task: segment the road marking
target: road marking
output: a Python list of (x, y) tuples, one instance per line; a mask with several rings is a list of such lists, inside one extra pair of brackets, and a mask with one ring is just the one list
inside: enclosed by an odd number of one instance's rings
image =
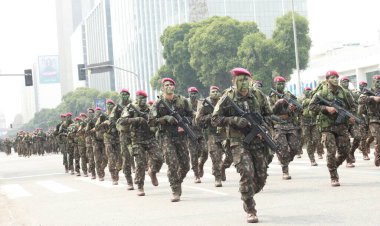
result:
[(118, 181), (118, 185), (114, 185), (113, 186), (112, 181), (108, 180), (100, 181), (98, 179), (94, 180), (87, 177), (78, 177), (74, 179), (82, 181), (89, 183), (103, 187), (108, 188), (115, 188), (126, 187), (127, 184), (124, 182)]
[(0, 186), (0, 194), (2, 194), (6, 195), (9, 199), (13, 199), (23, 197), (32, 196), (32, 194), (27, 191), (21, 186), (17, 184), (7, 184), (9, 185), (4, 185)]
[(41, 177), (48, 176), (59, 175), (66, 174), (64, 173), (52, 173), (48, 174), (44, 174), (30, 175), (26, 176), (12, 177), (4, 177), (0, 178), (0, 180), (6, 180), (21, 179), (26, 178)]
[(193, 189), (203, 191), (210, 193), (216, 194), (219, 195), (227, 196), (228, 194), (226, 193), (213, 190), (203, 188), (190, 186), (186, 185), (181, 185), (184, 187)]
[(41, 181), (35, 182), (39, 185), (55, 193), (64, 193), (71, 192), (75, 191), (75, 190), (62, 184), (56, 182), (51, 180), (47, 180), (49, 181)]

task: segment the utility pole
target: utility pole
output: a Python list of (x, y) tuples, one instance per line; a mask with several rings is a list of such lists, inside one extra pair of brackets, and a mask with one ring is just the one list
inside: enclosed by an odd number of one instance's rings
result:
[(292, 18), (293, 30), (294, 40), (295, 56), (296, 64), (297, 82), (297, 94), (300, 95), (302, 94), (301, 85), (300, 71), (299, 66), (298, 46), (297, 34), (294, 14), (294, 0), (291, 0), (292, 6)]

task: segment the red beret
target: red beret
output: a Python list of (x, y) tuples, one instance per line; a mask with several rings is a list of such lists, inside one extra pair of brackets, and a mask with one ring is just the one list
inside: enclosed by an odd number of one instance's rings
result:
[(75, 120), (76, 121), (80, 121), (81, 119), (79, 117), (75, 117), (74, 121)]
[(162, 84), (167, 81), (171, 82), (175, 85), (176, 84), (174, 80), (170, 78), (163, 78), (161, 82)]
[(71, 111), (70, 113), (69, 111), (66, 115), (67, 117), (71, 117), (72, 115)]
[(60, 113), (60, 117), (66, 117), (66, 114), (62, 113), (61, 115)]
[(219, 87), (215, 86), (210, 86), (210, 90), (211, 90), (215, 89), (220, 90)]
[(230, 72), (232, 76), (245, 75), (249, 75), (247, 76), (252, 77), (251, 73), (247, 70), (243, 68), (235, 68), (230, 71)]
[(80, 113), (80, 117), (86, 117), (88, 116), (84, 113)]
[(150, 105), (151, 105), (155, 102), (153, 100), (149, 100), (148, 103)]
[(349, 77), (347, 76), (343, 76), (343, 78), (342, 76), (340, 80), (343, 81), (350, 81)]
[(198, 89), (195, 87), (189, 87), (187, 91), (190, 92), (198, 92)]
[(380, 79), (380, 75), (375, 75), (374, 74), (373, 79), (378, 80)]
[(363, 81), (361, 81), (360, 80), (359, 85), (363, 86), (367, 86), (367, 82)]
[(113, 100), (111, 99), (107, 99), (106, 102), (106, 104), (110, 103), (114, 104)]
[(148, 96), (146, 92), (143, 90), (140, 90), (136, 91), (136, 93), (137, 97), (138, 95), (146, 97)]
[(120, 91), (120, 93), (125, 92), (130, 93), (128, 89), (124, 88)]
[(276, 76), (274, 79), (274, 82), (286, 82), (286, 79), (284, 77), (280, 76)]
[(326, 77), (335, 76), (339, 77), (338, 73), (336, 71), (332, 70), (326, 72)]
[(305, 87), (304, 90), (307, 91), (312, 90), (310, 87)]
[(102, 110), (100, 107), (96, 107), (95, 110), (97, 111)]

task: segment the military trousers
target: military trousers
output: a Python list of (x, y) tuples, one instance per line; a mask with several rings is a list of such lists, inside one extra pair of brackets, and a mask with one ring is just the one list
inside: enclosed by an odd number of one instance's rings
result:
[(119, 136), (120, 140), (120, 144), (122, 161), (122, 169), (124, 174), (128, 181), (129, 180), (130, 180), (132, 173), (131, 169), (132, 167), (132, 163), (133, 159), (131, 153), (129, 149), (129, 145), (131, 145), (131, 140), (129, 135), (121, 132)]
[(294, 160), (295, 155), (297, 154), (299, 149), (300, 143), (299, 131), (296, 129), (289, 129), (275, 128), (274, 131), (274, 140), (276, 140), (279, 147), (279, 149), (277, 153), (276, 153), (279, 160), (281, 164), (283, 173), (288, 173), (289, 169), (288, 168), (289, 163)]
[(135, 175), (134, 182), (139, 188), (143, 188), (144, 184), (145, 176), (145, 170), (148, 163), (151, 173), (158, 173), (163, 165), (163, 156), (161, 151), (159, 148), (158, 142), (154, 139), (151, 139), (143, 142), (137, 142), (132, 144), (132, 153), (135, 158), (136, 166), (136, 171)]
[(86, 148), (85, 145), (78, 145), (79, 155), (80, 153), (80, 159), (82, 171), (85, 175), (86, 173), (87, 175), (88, 169), (87, 165), (89, 161), (88, 160), (86, 152)]
[(321, 134), (318, 129), (316, 125), (304, 125), (303, 128), (303, 140), (307, 147), (307, 151), (310, 161), (315, 161), (315, 153), (317, 149), (319, 143), (321, 143)]
[(189, 149), (191, 164), (191, 168), (193, 171), (196, 178), (200, 177), (199, 172), (199, 165), (201, 164), (203, 165), (207, 160), (208, 156), (207, 145), (204, 138), (199, 139), (198, 143), (194, 141), (189, 138), (187, 138), (188, 145), (187, 143), (187, 145)]
[(104, 171), (107, 165), (108, 160), (107, 157), (105, 150), (105, 146), (102, 140), (95, 140), (97, 141), (93, 141), (93, 148), (95, 160), (95, 165), (97, 174), (99, 178), (104, 178), (105, 174), (105, 171)]
[(67, 150), (66, 146), (67, 147), (66, 143), (63, 143), (63, 142), (59, 144), (59, 148), (61, 153), (62, 153), (63, 157), (63, 165), (64, 165), (66, 170), (68, 170), (69, 169), (68, 164), (68, 154)]
[(183, 180), (190, 169), (189, 156), (189, 152), (188, 152), (186, 136), (181, 134), (177, 137), (174, 137), (168, 134), (161, 134), (160, 137), (162, 144), (163, 149), (166, 163), (168, 165), (168, 169), (167, 174), (170, 186), (173, 192), (177, 192), (181, 187)]
[(223, 147), (221, 142), (218, 138), (218, 137), (212, 134), (208, 134), (208, 140), (207, 145), (208, 143), (208, 149), (212, 162), (212, 173), (217, 181), (222, 179), (223, 161)]
[(380, 146), (379, 148), (380, 142), (380, 123), (374, 122), (373, 122), (369, 124), (369, 128), (370, 128), (371, 135), (374, 139), (374, 150), (375, 150), (374, 154), (375, 160), (374, 159), (375, 163), (376, 166), (380, 166)]
[(241, 145), (232, 146), (231, 149), (233, 157), (233, 161), (238, 173), (240, 174), (239, 189), (243, 203), (243, 207), (246, 213), (256, 213), (255, 205), (256, 206), (253, 196), (257, 193), (262, 190), (266, 182), (267, 174), (267, 164), (264, 147), (262, 143), (261, 144), (262, 146), (253, 150), (248, 150)]
[(327, 166), (330, 173), (331, 180), (339, 179), (337, 169), (347, 158), (350, 147), (350, 141), (348, 129), (348, 125), (342, 124), (325, 128), (322, 131), (322, 142), (327, 150), (327, 154), (326, 158), (327, 162)]

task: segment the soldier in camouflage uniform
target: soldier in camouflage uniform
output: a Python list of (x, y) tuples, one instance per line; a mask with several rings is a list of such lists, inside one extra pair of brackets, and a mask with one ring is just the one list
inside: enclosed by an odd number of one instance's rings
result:
[[(108, 99), (106, 102), (108, 119), (98, 125), (98, 129), (104, 131), (104, 140), (105, 148), (108, 160), (108, 168), (114, 185), (118, 185), (119, 176), (119, 172), (122, 168), (122, 159), (121, 155), (119, 135), (116, 127), (116, 123), (115, 118), (117, 121), (118, 117), (115, 110), (116, 106), (112, 99)], [(121, 116), (121, 111), (120, 114)]]
[[(123, 126), (119, 124), (116, 127), (119, 133), (119, 137), (121, 150), (122, 162), (122, 166), (123, 172), (127, 181), (127, 190), (133, 190), (134, 188), (133, 186), (132, 173), (131, 169), (134, 164), (133, 156), (131, 154), (129, 147), (131, 144), (131, 137), (130, 132), (127, 126)], [(130, 98), (130, 94), (128, 90), (129, 89), (122, 89), (120, 92), (120, 96), (121, 102), (117, 106), (114, 111), (115, 111), (114, 116), (115, 114), (114, 120), (118, 120), (121, 116), (121, 114), (125, 107), (132, 102)]]
[[(187, 140), (190, 154), (191, 166), (192, 171), (193, 169), (195, 179), (194, 182), (197, 183), (201, 183), (201, 182), (200, 178), (203, 177), (204, 171), (203, 167), (208, 157), (207, 146), (205, 145), (207, 145), (203, 136), (198, 140), (198, 144), (189, 138)], [(189, 87), (188, 89), (188, 93), (189, 97), (188, 100), (191, 104), (191, 105), (193, 112), (193, 117), (191, 118), (195, 119), (195, 115), (197, 111), (199, 94), (197, 88), (195, 87)], [(202, 134), (202, 129), (193, 121), (191, 127), (195, 133), (200, 134)]]
[[(374, 75), (372, 82), (372, 87), (371, 91), (375, 94), (371, 94), (370, 92), (366, 92), (360, 95), (359, 101), (359, 105), (367, 109), (367, 111), (369, 122), (369, 127), (371, 135), (374, 139), (375, 143), (374, 148), (375, 149), (374, 156), (374, 160), (375, 166), (380, 167), (380, 146), (379, 148), (380, 142), (380, 75)], [(358, 112), (361, 113), (363, 112)]]
[(11, 154), (12, 142), (9, 138), (5, 138), (4, 143), (5, 151), (6, 155), (10, 155)]
[(124, 109), (121, 117), (117, 123), (129, 127), (131, 134), (132, 148), (132, 152), (136, 162), (136, 170), (134, 182), (138, 187), (138, 196), (144, 196), (145, 194), (144, 190), (145, 170), (147, 166), (147, 156), (149, 160), (149, 169), (148, 173), (151, 178), (151, 181), (154, 186), (158, 186), (158, 181), (156, 175), (161, 169), (163, 162), (163, 157), (154, 133), (150, 129), (148, 122), (149, 106), (146, 104), (147, 100), (147, 92), (140, 90), (136, 92), (136, 102), (132, 105), (136, 110), (131, 107), (132, 103), (125, 108)]
[(327, 166), (329, 170), (331, 179), (331, 184), (333, 187), (340, 186), (337, 168), (346, 160), (350, 146), (350, 142), (348, 128), (348, 122), (354, 123), (354, 118), (346, 119), (340, 123), (336, 122), (337, 116), (338, 116), (337, 111), (334, 107), (328, 106), (318, 100), (318, 95), (329, 101), (335, 101), (340, 102), (341, 107), (351, 111), (355, 110), (353, 100), (350, 94), (345, 89), (338, 85), (338, 80), (339, 74), (335, 71), (328, 71), (326, 74), (326, 83), (318, 90), (317, 90), (310, 103), (309, 109), (317, 114), (317, 124), (322, 134), (322, 141), (327, 150)]
[(104, 171), (107, 165), (108, 160), (107, 157), (105, 149), (104, 138), (105, 129), (102, 128), (101, 124), (108, 119), (107, 115), (103, 113), (100, 107), (95, 108), (96, 119), (95, 126), (90, 131), (96, 135), (93, 138), (93, 147), (95, 162), (96, 171), (98, 175), (99, 179), (99, 181), (104, 181), (105, 173)]
[(68, 131), (67, 136), (67, 141), (68, 145), (67, 145), (69, 156), (69, 165), (73, 164), (74, 166), (74, 171), (71, 167), (71, 174), (73, 175), (75, 170), (76, 175), (78, 176), (82, 175), (80, 173), (80, 155), (78, 145), (78, 140), (77, 131), (79, 127), (79, 123), (80, 119), (81, 118), (77, 117), (73, 120), (75, 121), (69, 125), (67, 131)]
[(55, 135), (57, 138), (59, 145), (59, 149), (63, 156), (63, 164), (65, 168), (65, 172), (68, 173), (69, 171), (68, 159), (68, 155), (66, 146), (67, 146), (66, 142), (67, 138), (67, 130), (66, 126), (62, 126), (65, 124), (66, 118), (66, 114), (61, 114), (60, 116), (61, 122), (56, 126)]
[[(282, 120), (278, 122), (274, 122), (274, 138), (278, 143), (280, 147), (278, 153), (277, 151), (277, 156), (281, 164), (282, 168), (283, 175), (282, 179), (287, 180), (291, 179), (291, 176), (289, 174), (289, 163), (294, 160), (295, 155), (299, 152), (300, 141), (298, 121), (298, 115), (301, 109), (297, 109), (295, 105), (288, 103), (285, 99), (281, 99), (275, 94), (271, 92), (270, 97), (270, 103), (272, 107), (273, 114), (279, 117)], [(288, 91), (284, 92), (285, 85), (286, 81), (283, 77), (279, 76), (274, 78), (275, 88), (280, 94), (285, 94), (290, 98), (296, 98)]]
[(170, 78), (164, 78), (162, 81), (162, 94), (160, 97), (160, 101), (155, 102), (149, 116), (149, 122), (151, 126), (159, 126), (159, 139), (161, 139), (161, 143), (165, 158), (166, 164), (168, 165), (168, 169), (167, 173), (173, 196), (171, 200), (173, 202), (178, 202), (182, 193), (181, 185), (186, 175), (190, 168), (189, 161), (189, 154), (186, 142), (186, 135), (183, 128), (179, 127), (176, 118), (170, 114), (168, 110), (160, 102), (164, 101), (182, 117), (187, 117), (191, 118), (193, 115), (191, 105), (185, 97), (178, 95), (174, 93), (175, 87), (175, 81)]
[(217, 127), (211, 126), (211, 119), (214, 107), (220, 98), (220, 92), (218, 86), (210, 86), (210, 92), (209, 97), (207, 97), (208, 101), (212, 104), (211, 106), (206, 102), (204, 101), (199, 104), (195, 120), (197, 124), (203, 128), (205, 132), (207, 139), (208, 149), (212, 162), (212, 173), (215, 178), (215, 187), (222, 187), (222, 179), (223, 163), (222, 159), (223, 155), (223, 150), (222, 141), (226, 138), (222, 134), (218, 133)]
[(46, 135), (43, 131), (42, 128), (37, 128), (35, 138), (35, 144), (36, 150), (38, 155), (44, 155), (44, 144), (46, 140)]
[(302, 118), (302, 127), (304, 143), (305, 143), (307, 147), (307, 151), (311, 164), (311, 166), (316, 166), (318, 165), (315, 160), (315, 155), (314, 155), (316, 151), (318, 143), (320, 143), (321, 142), (320, 137), (321, 139), (321, 135), (316, 125), (316, 115), (312, 112), (309, 110), (309, 106), (311, 99), (311, 88), (307, 87), (304, 89), (304, 93), (305, 97), (302, 102), (303, 109)]
[(93, 146), (93, 142), (95, 142), (95, 134), (92, 130), (95, 126), (95, 120), (94, 116), (95, 112), (94, 109), (90, 108), (86, 111), (88, 116), (84, 121), (86, 125), (85, 130), (85, 137), (86, 155), (89, 163), (88, 172), (91, 173), (91, 179), (96, 179), (96, 173), (95, 168), (96, 170), (95, 163), (95, 159)]
[(247, 223), (254, 223), (258, 222), (256, 206), (253, 196), (262, 190), (266, 182), (268, 162), (267, 161), (267, 151), (263, 139), (258, 136), (253, 139), (248, 145), (243, 145), (245, 134), (242, 130), (249, 127), (249, 121), (239, 116), (229, 102), (225, 102), (226, 95), (235, 103), (246, 112), (255, 113), (265, 117), (270, 112), (263, 112), (258, 99), (254, 90), (250, 88), (251, 73), (243, 68), (236, 68), (231, 70), (232, 80), (233, 86), (225, 92), (215, 107), (211, 120), (213, 126), (227, 127), (227, 137), (229, 138), (234, 164), (241, 177), (239, 191), (240, 191), (244, 209), (247, 214)]
[(81, 164), (81, 168), (84, 175), (84, 177), (88, 177), (88, 169), (87, 165), (89, 162), (88, 157), (86, 151), (86, 149), (85, 132), (87, 115), (84, 113), (80, 113), (80, 118), (79, 122), (78, 120), (79, 126), (76, 133), (78, 142), (78, 148), (80, 156)]

